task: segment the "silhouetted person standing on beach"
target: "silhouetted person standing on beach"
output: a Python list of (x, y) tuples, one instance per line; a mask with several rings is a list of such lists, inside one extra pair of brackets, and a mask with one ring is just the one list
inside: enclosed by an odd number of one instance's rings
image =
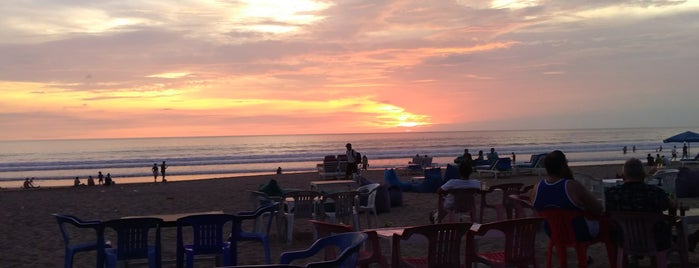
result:
[(347, 142), (346, 147), (347, 164), (346, 171), (346, 179), (351, 179), (352, 175), (358, 172), (357, 167), (357, 166), (359, 159), (357, 159), (357, 152), (353, 149), (351, 144)]
[(162, 182), (166, 182), (167, 181), (165, 177), (166, 177), (166, 172), (167, 166), (165, 162), (166, 161), (163, 161), (160, 167), (160, 171), (162, 176)]
[(689, 158), (688, 157), (688, 148), (687, 143), (684, 143), (682, 151), (682, 155), (681, 159)]
[(101, 185), (104, 183), (104, 177), (101, 171), (99, 171), (98, 174), (98, 184)]
[(157, 182), (157, 178), (159, 174), (158, 171), (159, 168), (158, 167), (157, 163), (154, 163), (152, 168), (152, 172), (154, 177), (154, 182)]

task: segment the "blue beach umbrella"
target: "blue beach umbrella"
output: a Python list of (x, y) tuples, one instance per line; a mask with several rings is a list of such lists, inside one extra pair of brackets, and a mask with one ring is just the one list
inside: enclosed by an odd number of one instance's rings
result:
[(664, 143), (682, 143), (686, 142), (688, 145), (688, 155), (689, 153), (689, 144), (692, 142), (699, 142), (699, 134), (696, 133), (691, 131), (687, 131), (670, 137), (663, 140)]

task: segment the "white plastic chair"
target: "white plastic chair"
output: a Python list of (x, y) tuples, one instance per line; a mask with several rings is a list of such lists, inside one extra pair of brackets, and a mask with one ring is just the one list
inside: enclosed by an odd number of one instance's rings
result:
[(355, 190), (360, 193), (360, 197), (365, 196), (367, 197), (366, 204), (362, 205), (360, 204), (358, 208), (358, 212), (361, 213), (363, 212), (366, 213), (367, 223), (367, 227), (371, 228), (371, 214), (373, 214), (374, 222), (374, 228), (378, 228), (380, 226), (379, 224), (375, 202), (378, 188), (381, 184), (375, 183), (371, 184), (368, 184), (360, 187)]

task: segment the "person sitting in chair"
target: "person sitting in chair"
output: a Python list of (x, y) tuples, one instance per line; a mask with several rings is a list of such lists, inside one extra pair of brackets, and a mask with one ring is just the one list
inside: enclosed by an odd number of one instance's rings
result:
[[(471, 163), (463, 162), (459, 166), (459, 171), (460, 179), (452, 179), (443, 184), (437, 191), (440, 196), (442, 196), (444, 192), (454, 189), (481, 189), (481, 182), (478, 180), (469, 179), (472, 172), (472, 168), (470, 164)], [(435, 211), (430, 214), (430, 220), (433, 224), (436, 218), (436, 222), (441, 222), (443, 219), (454, 206), (454, 195), (448, 194), (443, 196), (443, 202), (441, 202), (442, 206)]]

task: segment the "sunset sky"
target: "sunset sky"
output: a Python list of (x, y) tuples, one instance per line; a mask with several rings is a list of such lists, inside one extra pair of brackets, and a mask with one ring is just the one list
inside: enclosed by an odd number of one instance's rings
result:
[(114, 1), (54, 0), (23, 1), (5, 0), (0, 3), (0, 140), (129, 137), (198, 136), (428, 131), (638, 127), (699, 127), (699, 1), (463, 1), (379, 1), (205, 0), (157, 1), (128, 0)]

